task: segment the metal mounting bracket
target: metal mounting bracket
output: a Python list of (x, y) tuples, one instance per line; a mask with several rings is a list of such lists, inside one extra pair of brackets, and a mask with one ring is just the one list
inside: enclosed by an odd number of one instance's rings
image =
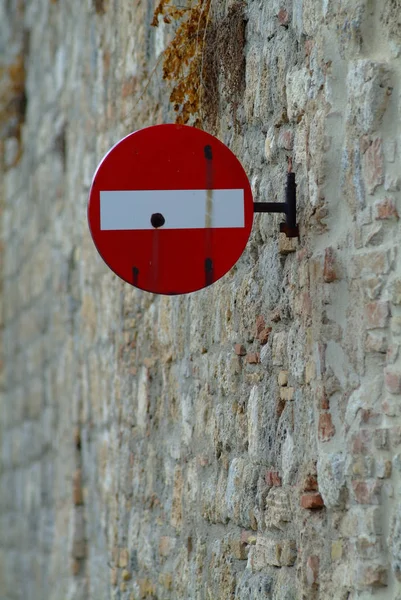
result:
[(288, 238), (299, 237), (299, 230), (296, 219), (296, 192), (295, 173), (291, 172), (288, 172), (285, 196), (285, 202), (260, 202), (254, 203), (254, 213), (284, 213), (286, 216), (286, 220), (280, 224), (280, 232), (285, 233)]

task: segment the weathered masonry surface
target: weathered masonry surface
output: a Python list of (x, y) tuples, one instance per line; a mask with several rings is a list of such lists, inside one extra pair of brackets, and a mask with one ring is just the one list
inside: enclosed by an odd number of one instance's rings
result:
[[(257, 200), (282, 201), (288, 158), (292, 158), (298, 184), (300, 241), (289, 241), (278, 236), (279, 215), (257, 215), (249, 245), (236, 267), (212, 288), (184, 297), (158, 297), (136, 291), (116, 279), (97, 254), (86, 227), (86, 202), (92, 175), (103, 154), (124, 135), (143, 126), (175, 119), (168, 102), (169, 86), (162, 81), (160, 53), (174, 32), (166, 23), (150, 28), (155, 6), (148, 0), (0, 0), (1, 236), (1, 328), (2, 364), (0, 412), (0, 600), (184, 600), (401, 599), (401, 279), (400, 246), (401, 126), (401, 0), (248, 0), (243, 7), (245, 26), (244, 62), (235, 99), (228, 97), (229, 61), (217, 73), (215, 132), (238, 156), (248, 173)], [(215, 30), (238, 5), (228, 0), (214, 1), (212, 9)]]

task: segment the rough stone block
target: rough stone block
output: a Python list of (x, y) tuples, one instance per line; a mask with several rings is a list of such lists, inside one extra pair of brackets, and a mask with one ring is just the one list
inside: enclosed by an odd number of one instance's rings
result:
[(310, 80), (311, 80), (309, 72), (306, 68), (290, 70), (287, 73), (286, 83), (287, 101), (288, 105), (287, 112), (290, 120), (296, 120), (296, 118), (302, 115), (305, 109), (308, 98), (308, 92), (310, 85)]
[(401, 305), (401, 279), (396, 279), (390, 284), (391, 302), (395, 305)]
[(380, 495), (381, 485), (379, 481), (373, 480), (368, 480), (362, 481), (353, 481), (352, 486), (354, 497), (357, 503), (362, 504), (379, 504), (380, 500)]
[(387, 339), (387, 335), (384, 333), (380, 333), (369, 331), (367, 335), (365, 344), (365, 348), (367, 352), (377, 352), (383, 354), (387, 352), (388, 344)]
[(297, 550), (295, 540), (281, 540), (279, 541), (261, 536), (257, 537), (256, 545), (252, 553), (252, 566), (255, 571), (264, 569), (268, 566), (282, 567), (283, 566), (291, 566), (295, 563), (297, 555)]
[(383, 328), (387, 325), (390, 314), (389, 302), (385, 301), (379, 301), (377, 302), (372, 302), (366, 305), (365, 309), (366, 325), (367, 329)]
[(394, 199), (387, 197), (386, 199), (380, 200), (375, 203), (375, 218), (378, 220), (398, 220), (399, 218), (398, 212), (396, 206)]
[(121, 548), (119, 552), (119, 558), (118, 565), (120, 568), (124, 568), (128, 566), (129, 562), (129, 552), (127, 548)]
[(288, 337), (286, 332), (282, 331), (274, 334), (273, 341), (273, 347), (272, 351), (273, 365), (280, 366), (284, 365), (287, 359), (287, 337)]
[(291, 387), (283, 387), (281, 388), (280, 389), (280, 399), (284, 401), (284, 402), (293, 400), (295, 396), (295, 388)]
[(230, 548), (233, 555), (237, 560), (245, 560), (248, 558), (248, 554), (249, 548), (248, 548), (246, 543), (245, 543), (240, 539), (233, 539), (231, 540), (230, 541)]
[(354, 458), (352, 462), (352, 477), (356, 479), (367, 478), (373, 476), (375, 462), (373, 457), (369, 456), (363, 456), (359, 455)]
[(293, 517), (293, 514), (291, 510), (291, 501), (287, 490), (280, 487), (273, 487), (270, 491), (266, 499), (266, 515), (265, 519), (266, 527), (275, 529), (284, 530)]
[(177, 466), (174, 472), (174, 480), (173, 493), (171, 515), (171, 525), (176, 528), (180, 530), (182, 523), (182, 513), (183, 509), (182, 504), (183, 480), (182, 471), (181, 467)]
[(279, 233), (279, 253), (285, 255), (292, 253), (297, 251), (298, 246), (299, 242), (298, 243), (298, 238), (289, 238), (284, 234), (286, 233)]
[(280, 560), (282, 566), (292, 566), (295, 564), (297, 557), (297, 546), (295, 540), (284, 540), (282, 543), (282, 548)]
[(392, 472), (392, 464), (391, 460), (379, 459), (377, 459), (376, 464), (376, 476), (381, 479), (386, 479), (390, 477)]
[(373, 194), (378, 186), (382, 185), (384, 180), (384, 167), (382, 149), (382, 141), (379, 137), (373, 140), (365, 154), (365, 165), (367, 185), (369, 193)]
[(349, 121), (355, 123), (361, 134), (367, 134), (375, 130), (381, 123), (389, 98), (389, 79), (388, 68), (386, 64), (366, 59), (351, 61), (347, 79), (347, 88), (350, 95), (347, 108), (347, 116)]
[(388, 367), (384, 369), (384, 374), (385, 386), (388, 392), (392, 394), (401, 394), (401, 375), (400, 371), (394, 369), (394, 367)]
[(316, 375), (316, 366), (314, 361), (311, 360), (306, 363), (305, 372), (305, 383), (308, 384), (312, 382), (315, 379)]
[(366, 429), (361, 429), (358, 433), (353, 435), (352, 442), (352, 452), (355, 454), (362, 453), (364, 454), (370, 450), (374, 435), (373, 431)]
[(368, 537), (366, 535), (362, 535), (355, 541), (355, 549), (358, 555), (362, 558), (372, 560), (379, 558), (383, 550), (383, 541), (382, 536)]
[(286, 386), (288, 383), (288, 371), (283, 371), (283, 370), (279, 372), (278, 377), (278, 382), (279, 386)]
[(161, 536), (159, 542), (159, 552), (160, 556), (166, 557), (170, 555), (171, 551), (174, 549), (176, 540), (174, 538), (167, 536)]
[(294, 140), (294, 135), (293, 131), (288, 129), (283, 129), (285, 130), (280, 130), (278, 137), (277, 144), (278, 148), (283, 148), (286, 150), (290, 150), (293, 148)]
[(357, 575), (357, 584), (359, 588), (372, 587), (383, 587), (387, 585), (388, 581), (388, 570), (385, 566), (381, 565), (376, 565), (362, 564), (358, 566)]
[(394, 336), (400, 336), (401, 334), (401, 315), (396, 315), (392, 316), (390, 324), (391, 332)]
[(389, 272), (392, 262), (389, 254), (387, 250), (374, 250), (354, 256), (350, 266), (350, 273), (353, 278), (358, 278), (362, 277), (367, 278), (367, 276), (372, 275), (378, 276), (387, 274)]
[(337, 540), (332, 542), (331, 549), (331, 558), (333, 562), (337, 561), (341, 559), (343, 554), (343, 541), (341, 540)]
[(307, 584), (311, 587), (316, 587), (318, 584), (319, 578), (320, 560), (318, 556), (314, 555), (307, 558), (306, 567), (306, 578)]
[(389, 448), (389, 429), (387, 428), (383, 428), (379, 429), (376, 429), (374, 433), (374, 439), (375, 447), (380, 450), (388, 450)]

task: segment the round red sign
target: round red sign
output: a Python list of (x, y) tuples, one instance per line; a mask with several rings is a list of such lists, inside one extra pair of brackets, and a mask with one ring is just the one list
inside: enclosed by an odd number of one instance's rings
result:
[(251, 188), (245, 171), (236, 157), (221, 141), (204, 131), (188, 126), (165, 124), (142, 129), (127, 136), (117, 143), (103, 159), (97, 169), (91, 187), (88, 208), (89, 227), (96, 247), (106, 264), (123, 280), (143, 290), (154, 293), (172, 295), (192, 292), (212, 284), (229, 271), (242, 254), (250, 235), (254, 214)]

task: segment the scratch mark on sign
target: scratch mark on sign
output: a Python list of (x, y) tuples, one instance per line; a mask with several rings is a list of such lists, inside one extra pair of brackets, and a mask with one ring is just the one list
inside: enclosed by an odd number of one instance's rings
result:
[(212, 149), (210, 145), (206, 145), (204, 149), (205, 156), (206, 160), (206, 188), (207, 192), (206, 200), (205, 223), (205, 228), (212, 228), (213, 198), (213, 178)]

